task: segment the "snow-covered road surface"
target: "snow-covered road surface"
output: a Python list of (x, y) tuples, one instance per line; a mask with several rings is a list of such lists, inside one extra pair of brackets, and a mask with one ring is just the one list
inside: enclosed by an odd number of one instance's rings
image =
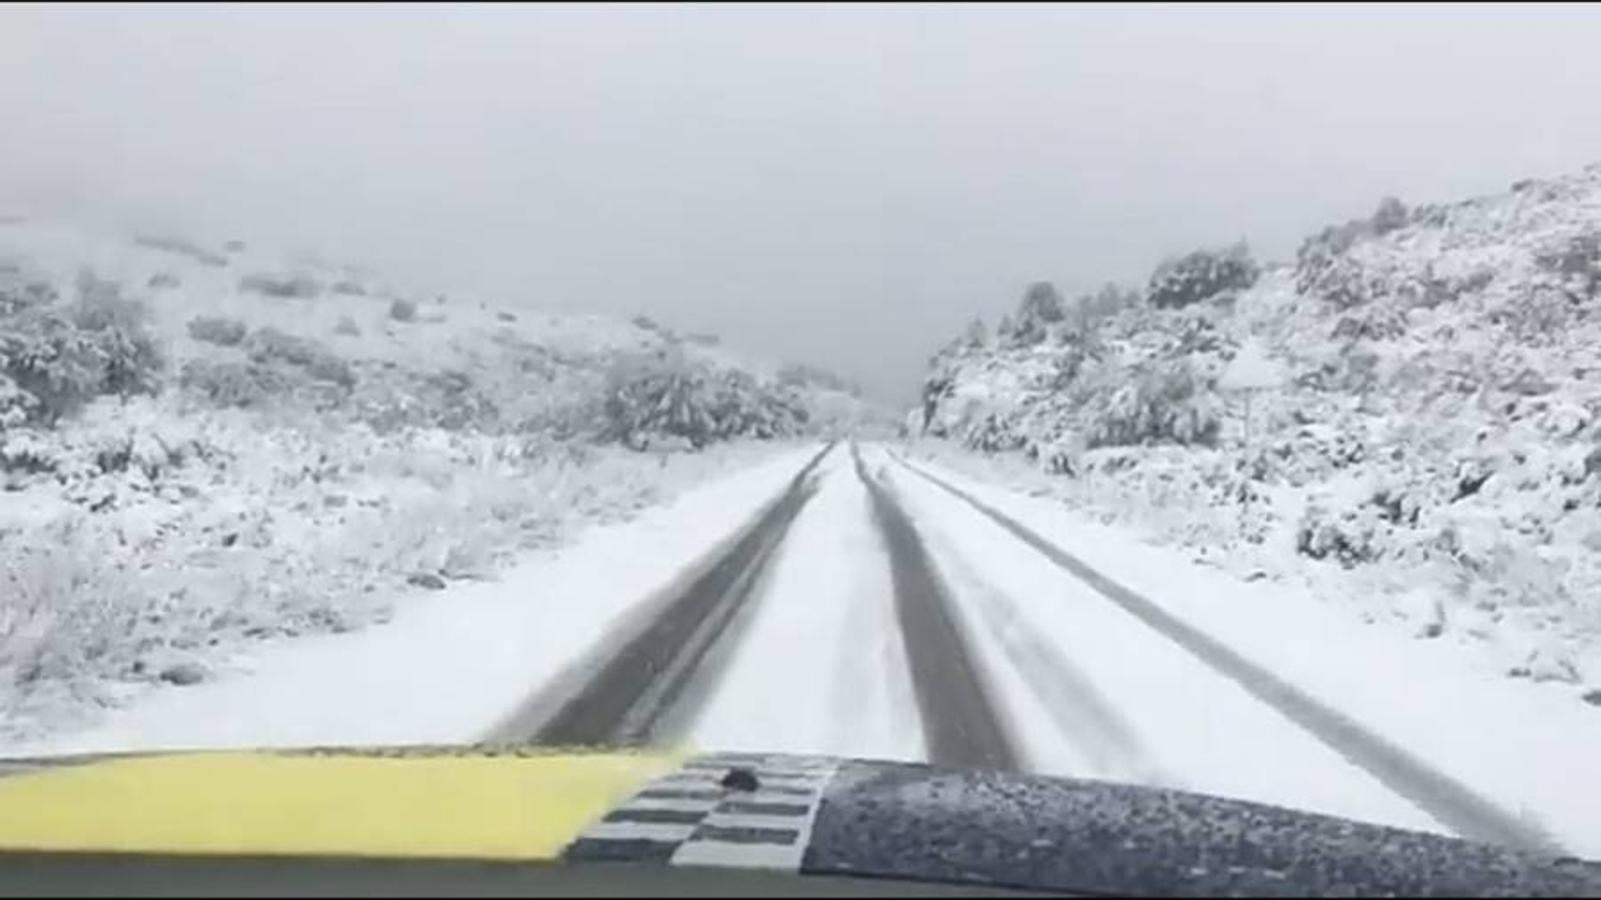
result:
[(555, 560), (536, 562), (500, 583), (434, 599), (369, 632), (286, 647), (250, 677), (164, 693), (88, 734), (65, 736), (18, 753), (225, 745), (444, 742), (496, 739), (685, 742), (703, 749), (817, 753), (968, 765), (986, 761), (1049, 773), (1180, 788), (1406, 827), (1601, 857), (1601, 805), (1589, 801), (1601, 777), (1601, 715), (1526, 702), (1465, 672), (1420, 669), (1404, 648), (1334, 621), (1290, 596), (1268, 610), (1259, 585), (1222, 585), (1183, 557), (1083, 523), (1050, 504), (899, 459), (885, 447), (836, 447), (818, 459), (816, 447), (742, 471), (630, 524), (602, 530)]
[(797, 752), (912, 760), (925, 758), (925, 740), (896, 618), (891, 579), (878, 532), (867, 512), (869, 499), (847, 453), (836, 451), (823, 464), (818, 494), (798, 518), (767, 575), (767, 582), (747, 612), (750, 625), (732, 654), (732, 662), (691, 729), (691, 741), (702, 747), (773, 747)]

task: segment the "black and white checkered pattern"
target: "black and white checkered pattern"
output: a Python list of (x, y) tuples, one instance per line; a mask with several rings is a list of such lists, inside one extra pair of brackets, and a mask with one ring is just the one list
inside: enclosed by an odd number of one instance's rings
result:
[[(794, 871), (799, 868), (822, 795), (838, 764), (833, 760), (800, 756), (727, 753), (698, 757), (676, 771), (653, 781), (584, 832), (564, 853), (568, 860), (654, 861), (674, 865), (730, 866)], [(722, 781), (734, 768), (747, 769), (755, 776), (757, 787), (753, 792), (724, 786)]]

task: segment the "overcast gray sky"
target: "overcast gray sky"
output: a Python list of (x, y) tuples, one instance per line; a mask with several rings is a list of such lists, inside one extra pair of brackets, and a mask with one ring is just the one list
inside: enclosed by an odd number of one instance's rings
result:
[(433, 284), (494, 293), (510, 303), (653, 316), (682, 329), (713, 330), (748, 350), (827, 365), (897, 400), (912, 396), (926, 357), (977, 312), (993, 319), (1034, 279), (1052, 279), (1068, 293), (1112, 279), (1140, 280), (1163, 255), (1244, 238), (1265, 255), (1285, 257), (1308, 230), (1369, 211), (1386, 192), (1416, 203), (1499, 191), (1520, 177), (1561, 173), (1601, 159), (1601, 7), (805, 6), (270, 6), (0, 7), (0, 206), (295, 243)]

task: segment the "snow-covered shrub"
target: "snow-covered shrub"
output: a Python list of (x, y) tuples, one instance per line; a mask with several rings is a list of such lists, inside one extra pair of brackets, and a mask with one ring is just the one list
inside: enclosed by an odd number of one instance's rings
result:
[(391, 303), (388, 316), (395, 321), (410, 322), (416, 320), (417, 308), (415, 301), (403, 298), (395, 298)]
[(682, 352), (663, 352), (624, 358), (610, 373), (605, 394), (600, 438), (642, 450), (656, 438), (679, 438), (697, 450), (711, 443), (736, 437), (774, 438), (798, 433), (809, 417), (798, 397), (782, 386), (762, 384), (746, 372), (730, 369), (719, 370), (705, 363), (688, 359)]
[(215, 252), (199, 246), (193, 242), (178, 238), (150, 236), (144, 236), (133, 239), (136, 245), (172, 253), (187, 257), (205, 265), (216, 267), (226, 266), (228, 262), (227, 258)]
[(116, 283), (101, 281), (84, 272), (87, 280), (80, 278), (79, 300), (67, 307), (66, 313), (73, 325), (90, 335), (99, 354), (101, 371), (96, 393), (123, 397), (155, 393), (159, 387), (158, 380), (165, 361), (154, 337), (148, 329), (149, 312), (142, 302), (122, 297)]
[(304, 275), (293, 275), (287, 276), (259, 273), (244, 276), (239, 283), (239, 289), (279, 298), (314, 298), (322, 292), (322, 284), (315, 279)]
[(1377, 545), (1377, 529), (1378, 511), (1370, 508), (1335, 512), (1323, 506), (1311, 505), (1297, 527), (1296, 538), (1296, 549), (1299, 554), (1318, 560), (1332, 559), (1347, 567), (1375, 561), (1382, 554)]
[(380, 434), (391, 434), (404, 429), (431, 428), (454, 432), (459, 431), (500, 432), (507, 423), (504, 412), (491, 394), (467, 372), (455, 370), (436, 372), (392, 372), (381, 378), (367, 378), (352, 396), (350, 406), (355, 419), (368, 425)]
[(11, 274), (0, 278), (0, 319), (15, 315), (29, 308), (49, 305), (59, 299), (59, 292), (49, 281), (20, 279)]
[(265, 405), (274, 398), (282, 395), (290, 389), (290, 382), (283, 372), (274, 367), (255, 363), (198, 359), (187, 360), (182, 367), (179, 382), (183, 390), (196, 394), (215, 406), (226, 407), (257, 408)]
[(243, 341), (249, 329), (241, 320), (226, 317), (198, 316), (188, 322), (186, 331), (195, 340), (222, 346), (236, 346)]
[(59, 446), (38, 430), (26, 427), (7, 427), (0, 435), (0, 471), (30, 474), (53, 471), (57, 468)]
[(969, 447), (988, 453), (1027, 449), (1029, 440), (1003, 412), (991, 412), (968, 430), (964, 437), (964, 441)]
[(347, 336), (359, 336), (361, 331), (354, 319), (349, 316), (341, 316), (335, 326), (334, 331), (337, 334)]
[(37, 404), (36, 398), (16, 384), (9, 375), (0, 371), (0, 433), (28, 421), (32, 416), (31, 408)]
[(116, 287), (88, 276), (80, 279), (78, 300), (68, 304), (48, 303), (9, 304), (10, 313), (0, 316), (0, 372), (8, 381), (4, 394), (10, 398), (0, 414), (36, 423), (53, 424), (94, 397), (103, 395), (130, 396), (157, 391), (164, 360), (146, 325), (147, 313), (140, 303), (121, 297)]
[(1047, 339), (1051, 331), (1051, 326), (1063, 321), (1066, 316), (1064, 300), (1051, 282), (1035, 282), (1027, 288), (1015, 314), (1004, 323), (1006, 327), (997, 333), (998, 339), (1008, 346), (1024, 346), (1037, 344)]
[(356, 296), (365, 296), (367, 292), (365, 287), (361, 282), (352, 280), (341, 280), (336, 282), (330, 287), (331, 291), (337, 294)]
[(1330, 337), (1336, 340), (1352, 341), (1356, 340), (1387, 341), (1401, 337), (1407, 330), (1407, 316), (1404, 308), (1395, 306), (1358, 308), (1339, 317)]
[(1108, 282), (1096, 292), (1083, 295), (1076, 301), (1075, 309), (1069, 311), (1069, 321), (1077, 320), (1078, 330), (1093, 335), (1103, 323), (1122, 316), (1140, 307), (1145, 299), (1140, 291)]
[(1559, 278), (1567, 295), (1577, 301), (1595, 298), (1601, 290), (1601, 231), (1588, 231), (1570, 237), (1536, 254), (1535, 261), (1542, 268)]
[(1221, 294), (1243, 290), (1255, 283), (1261, 272), (1243, 242), (1221, 251), (1198, 250), (1178, 259), (1163, 263), (1152, 274), (1146, 293), (1147, 301), (1156, 308), (1180, 308), (1214, 298)]
[(266, 327), (251, 333), (245, 345), (252, 360), (258, 363), (264, 363), (280, 361), (303, 368), (308, 375), (315, 380), (328, 382), (347, 388), (353, 386), (356, 380), (353, 369), (348, 362), (314, 339), (288, 334), (276, 328)]
[(1491, 324), (1503, 327), (1518, 342), (1530, 347), (1546, 346), (1563, 340), (1563, 330), (1573, 318), (1575, 307), (1569, 296), (1558, 290), (1541, 286), (1530, 289), (1527, 293), (1512, 296), (1491, 309), (1487, 317)]
[(1111, 390), (1098, 392), (1085, 398), (1089, 408), (1088, 447), (1144, 445), (1162, 443), (1213, 445), (1221, 432), (1221, 405), (1210, 388), (1202, 382), (1186, 359), (1180, 359), (1136, 369), (1129, 378)]
[(935, 418), (941, 404), (953, 391), (955, 381), (947, 374), (936, 372), (926, 378), (922, 387), (919, 433), (931, 434), (937, 437), (949, 436)]
[(1381, 200), (1377, 209), (1369, 221), (1374, 235), (1381, 236), (1404, 227), (1408, 224), (1410, 215), (1404, 203), (1394, 196), (1387, 196)]

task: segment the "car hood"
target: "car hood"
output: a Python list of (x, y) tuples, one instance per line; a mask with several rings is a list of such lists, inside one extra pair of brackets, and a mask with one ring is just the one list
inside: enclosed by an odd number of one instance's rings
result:
[(888, 879), (962, 886), (1102, 894), (1580, 895), (1601, 893), (1601, 869), (1591, 862), (1545, 857), (1463, 840), (1187, 792), (1088, 780), (857, 759), (756, 753), (694, 753), (511, 746), (431, 747), (426, 746), (105, 755), (0, 761), (0, 857), (64, 853), (180, 858), (488, 860), (570, 867), (600, 865), (777, 871), (802, 876)]

